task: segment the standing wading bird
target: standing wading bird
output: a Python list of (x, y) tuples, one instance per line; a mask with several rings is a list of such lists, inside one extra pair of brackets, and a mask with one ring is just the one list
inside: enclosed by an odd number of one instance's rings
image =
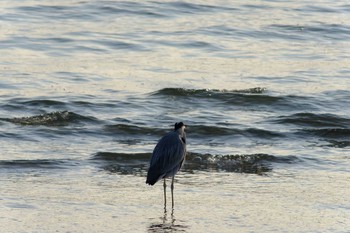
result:
[(150, 163), (150, 167), (148, 171), (146, 183), (150, 185), (154, 185), (158, 181), (161, 179), (164, 179), (164, 205), (166, 208), (166, 178), (172, 177), (171, 187), (172, 203), (172, 208), (174, 208), (174, 199), (173, 195), (174, 185), (174, 178), (177, 173), (184, 163), (186, 154), (186, 139), (185, 126), (183, 122), (178, 122), (180, 123), (175, 123), (174, 131), (168, 133), (161, 138), (154, 149), (153, 152)]

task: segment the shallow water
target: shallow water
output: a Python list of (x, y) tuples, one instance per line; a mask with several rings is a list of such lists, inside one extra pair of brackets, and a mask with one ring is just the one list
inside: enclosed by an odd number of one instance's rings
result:
[[(350, 116), (350, 5), (345, 1), (263, 1), (259, 2), (193, 1), (61, 1), (1, 1), (0, 6), (0, 165), (0, 224), (5, 232), (348, 232), (350, 228), (349, 174)], [(172, 128), (178, 120), (187, 123), (188, 153), (185, 166), (176, 177), (174, 211), (168, 206), (164, 212), (162, 183), (147, 187), (145, 180), (150, 156), (158, 139)]]

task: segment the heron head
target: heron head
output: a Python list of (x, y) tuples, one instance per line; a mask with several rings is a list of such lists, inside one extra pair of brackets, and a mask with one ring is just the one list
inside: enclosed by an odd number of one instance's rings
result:
[(175, 123), (175, 130), (174, 128), (175, 131), (183, 127), (185, 128), (185, 124), (182, 122), (178, 122), (180, 123)]

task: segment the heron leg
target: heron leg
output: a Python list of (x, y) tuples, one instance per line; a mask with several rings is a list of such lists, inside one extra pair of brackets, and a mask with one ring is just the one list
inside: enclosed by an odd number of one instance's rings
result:
[(174, 177), (173, 175), (171, 185), (171, 189), (172, 203), (172, 210), (174, 207), (174, 198), (173, 194), (174, 186), (174, 179), (175, 175)]
[(163, 186), (164, 188), (164, 209), (166, 213), (166, 180), (164, 177), (163, 181), (164, 180)]

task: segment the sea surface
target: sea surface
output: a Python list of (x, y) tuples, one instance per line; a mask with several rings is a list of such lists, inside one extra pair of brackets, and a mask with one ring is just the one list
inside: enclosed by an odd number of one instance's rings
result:
[[(44, 232), (350, 232), (350, 1), (321, 0), (199, 1), (175, 1), (25, 0), (1, 0), (0, 8), (0, 231), (5, 233)], [(164, 207), (162, 181), (150, 187), (145, 182), (150, 157), (156, 142), (180, 120), (187, 124), (187, 157), (185, 165), (175, 178), (175, 208)]]

